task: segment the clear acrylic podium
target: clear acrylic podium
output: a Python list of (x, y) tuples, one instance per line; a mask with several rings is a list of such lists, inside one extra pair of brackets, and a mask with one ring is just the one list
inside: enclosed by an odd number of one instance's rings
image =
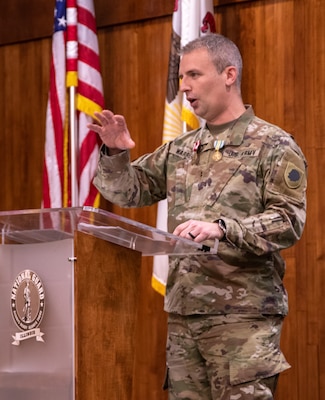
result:
[[(135, 388), (137, 384), (137, 360), (142, 357), (137, 348), (137, 337), (140, 333), (137, 322), (140, 311), (138, 307), (138, 288), (142, 256), (196, 254), (209, 251), (215, 254), (216, 250), (170, 234), (99, 209), (85, 208), (73, 208), (0, 212), (1, 245), (0, 252), (0, 400), (137, 400)], [(27, 319), (26, 307), (41, 320), (35, 329), (21, 329)], [(26, 301), (25, 288), (32, 282), (35, 294)], [(31, 270), (36, 282), (26, 278)], [(17, 326), (17, 319), (21, 321), (21, 326)]]

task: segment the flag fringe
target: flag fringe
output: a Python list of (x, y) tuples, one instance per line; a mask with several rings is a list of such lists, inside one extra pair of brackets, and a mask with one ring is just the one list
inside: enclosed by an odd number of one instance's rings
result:
[(69, 87), (77, 87), (78, 85), (78, 76), (76, 71), (68, 71), (66, 74), (66, 86)]
[(189, 110), (187, 108), (183, 108), (182, 111), (182, 119), (190, 128), (191, 129), (196, 129), (200, 127), (200, 124), (198, 118)]
[(164, 283), (160, 281), (153, 275), (152, 277), (151, 284), (154, 290), (156, 291), (163, 296), (165, 296), (166, 290), (165, 283)]
[(79, 94), (77, 96), (77, 109), (92, 117), (94, 117), (94, 112), (98, 112), (102, 111), (102, 107), (93, 101)]

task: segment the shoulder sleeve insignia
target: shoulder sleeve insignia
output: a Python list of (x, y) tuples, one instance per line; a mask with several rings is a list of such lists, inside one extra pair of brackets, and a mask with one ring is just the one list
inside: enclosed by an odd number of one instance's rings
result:
[(287, 166), (286, 166), (284, 179), (287, 186), (291, 189), (297, 189), (301, 185), (304, 175), (304, 171), (303, 171), (291, 162), (288, 162)]

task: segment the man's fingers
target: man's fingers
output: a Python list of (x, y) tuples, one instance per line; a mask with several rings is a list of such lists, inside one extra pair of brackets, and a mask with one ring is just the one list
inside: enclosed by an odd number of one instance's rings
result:
[(90, 123), (92, 124), (87, 124), (87, 126), (90, 130), (95, 132), (99, 134), (100, 134), (101, 130), (101, 125), (94, 123)]
[(128, 131), (127, 126), (125, 119), (122, 115), (115, 115), (109, 110), (104, 110), (101, 112), (94, 112), (94, 116), (97, 120), (99, 124), (93, 123), (88, 125), (89, 128), (99, 134), (99, 135), (102, 140), (108, 147), (122, 149), (120, 150), (130, 149), (135, 147), (135, 142), (131, 138)]
[(114, 115), (111, 111), (107, 110), (103, 110), (102, 112), (94, 112), (94, 116), (97, 121), (103, 126), (114, 123)]

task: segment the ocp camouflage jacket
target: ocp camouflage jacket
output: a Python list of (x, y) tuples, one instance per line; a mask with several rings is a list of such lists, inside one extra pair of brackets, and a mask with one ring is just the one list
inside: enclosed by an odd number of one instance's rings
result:
[[(182, 257), (170, 257), (170, 262), (165, 303), (165, 310), (186, 315), (193, 314), (246, 313), (287, 314), (287, 295), (283, 283), (285, 263), (279, 252), (293, 245), (302, 235), (306, 217), (306, 184), (307, 164), (302, 151), (291, 136), (278, 127), (260, 119), (254, 115), (252, 107), (248, 106), (246, 112), (237, 120), (227, 125), (227, 129), (216, 136), (211, 126), (182, 134), (172, 141), (161, 146), (151, 154), (147, 154), (130, 163), (129, 152), (125, 151), (115, 156), (105, 156), (105, 145), (102, 149), (94, 184), (107, 200), (124, 207), (135, 207), (148, 206), (167, 197), (168, 203), (168, 228), (171, 233), (177, 225), (189, 219), (193, 219), (212, 222), (219, 218), (223, 219), (227, 229), (226, 240), (219, 243), (218, 255), (206, 254)], [(216, 139), (220, 140), (222, 157), (219, 161), (213, 161)]]

